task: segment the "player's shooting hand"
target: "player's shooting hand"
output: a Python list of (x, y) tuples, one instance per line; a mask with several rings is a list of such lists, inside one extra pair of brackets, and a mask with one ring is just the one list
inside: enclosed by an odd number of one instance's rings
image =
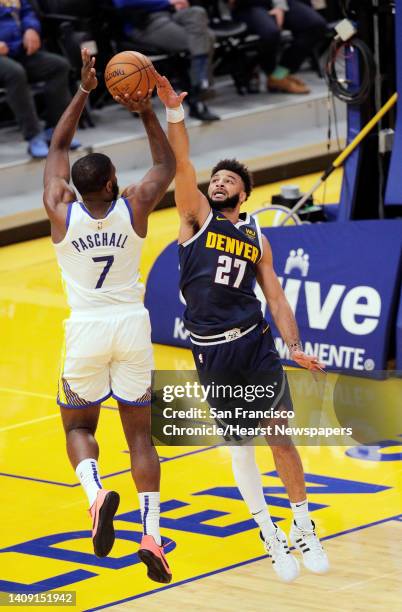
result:
[(0, 56), (3, 56), (8, 55), (9, 51), (9, 47), (8, 46), (4, 41), (0, 41)]
[(142, 96), (142, 92), (138, 91), (136, 97), (130, 97), (129, 94), (121, 95), (114, 96), (114, 100), (119, 103), (126, 107), (130, 112), (135, 112), (141, 115), (143, 113), (152, 109), (151, 97), (152, 95), (152, 89), (150, 89), (147, 96), (144, 99)]
[(30, 56), (37, 52), (41, 45), (41, 40), (39, 34), (34, 29), (30, 28), (24, 32), (23, 39), (23, 45), (25, 49), (27, 55)]
[(81, 77), (81, 82), (82, 86), (86, 91), (90, 91), (96, 88), (98, 84), (95, 67), (95, 57), (91, 57), (89, 50), (84, 47), (81, 51), (82, 62)]
[(154, 68), (154, 75), (156, 79), (157, 87), (157, 93), (159, 98), (164, 105), (168, 108), (174, 109), (180, 106), (187, 95), (187, 92), (182, 92), (181, 94), (177, 94), (169, 81), (165, 76), (161, 76)]
[(307, 356), (303, 351), (299, 350), (291, 352), (290, 358), (294, 361), (300, 366), (311, 371), (319, 371), (324, 372), (323, 368), (326, 368), (324, 364), (318, 361), (317, 357), (313, 356)]

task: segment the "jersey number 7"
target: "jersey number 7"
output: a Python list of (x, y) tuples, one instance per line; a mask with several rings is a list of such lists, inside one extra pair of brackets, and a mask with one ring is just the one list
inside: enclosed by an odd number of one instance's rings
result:
[(104, 256), (102, 257), (94, 257), (92, 258), (94, 262), (106, 262), (106, 264), (98, 280), (95, 288), (98, 289), (102, 287), (106, 277), (114, 261), (114, 256)]

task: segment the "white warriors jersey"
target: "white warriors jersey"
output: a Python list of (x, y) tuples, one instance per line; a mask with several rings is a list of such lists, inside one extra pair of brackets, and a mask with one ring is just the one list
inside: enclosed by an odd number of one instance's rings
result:
[(90, 310), (94, 308), (124, 304), (137, 303), (142, 301), (144, 290), (139, 274), (139, 262), (144, 239), (138, 236), (132, 226), (132, 211), (125, 199), (119, 198), (112, 204), (104, 219), (94, 219), (82, 202), (76, 201), (69, 204), (66, 221), (67, 233), (61, 242), (54, 244), (58, 261), (60, 267), (69, 305), (73, 311), (82, 310)]

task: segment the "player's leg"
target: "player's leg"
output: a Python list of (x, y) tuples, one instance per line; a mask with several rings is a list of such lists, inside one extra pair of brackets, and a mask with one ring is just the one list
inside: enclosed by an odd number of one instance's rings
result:
[(279, 439), (276, 443), (272, 443), (272, 439), (268, 439), (277, 472), (286, 489), (292, 509), (296, 509), (296, 504), (301, 508), (301, 504), (305, 504), (303, 512), (298, 512), (298, 519), (301, 526), (310, 527), (311, 521), (308, 512), (303, 466), (298, 451), (290, 439), (281, 441)]
[(260, 536), (264, 543), (265, 548), (272, 560), (274, 570), (280, 579), (286, 582), (290, 582), (297, 578), (299, 571), (299, 565), (294, 556), (290, 553), (285, 533), (273, 523), (265, 500), (260, 473), (255, 458), (255, 448), (251, 446), (230, 447), (232, 458), (232, 467), (236, 483), (243, 498), (250, 512), (260, 529)]
[(150, 404), (143, 406), (132, 406), (118, 401), (120, 415), (129, 450), (132, 476), (138, 493), (142, 517), (144, 535), (151, 535), (160, 547), (161, 541), (159, 522), (160, 462), (155, 448), (152, 443), (151, 432), (151, 413)]
[[(287, 491), (293, 516), (290, 538), (292, 544), (302, 553), (304, 565), (312, 572), (320, 574), (326, 573), (329, 569), (329, 562), (326, 554), (315, 531), (315, 524), (310, 518), (307, 500), (303, 466), (298, 450), (288, 436), (267, 437), (268, 443), (271, 449), (276, 469), (279, 476)], [(287, 425), (287, 421), (279, 419), (271, 421), (271, 425)], [(278, 410), (286, 409), (284, 404)]]
[[(95, 462), (99, 456), (99, 447), (95, 438), (95, 434), (99, 417), (100, 404), (84, 408), (80, 408), (74, 409), (61, 407), (61, 415), (66, 437), (67, 454), (75, 471), (80, 462), (92, 457)], [(90, 502), (97, 496), (88, 491), (87, 495)]]
[(235, 480), (241, 494), (248, 507), (249, 511), (260, 528), (261, 532), (264, 537), (270, 537), (275, 531), (275, 526), (272, 520), (267, 507), (263, 491), (261, 476), (256, 463), (255, 456), (255, 448), (252, 446), (242, 446), (230, 447), (232, 459), (232, 469)]
[(119, 495), (114, 491), (103, 489), (98, 466), (99, 449), (95, 436), (101, 403), (110, 396), (109, 369), (109, 355), (111, 330), (109, 321), (97, 320), (80, 320), (76, 318), (65, 321), (65, 349), (62, 360), (58, 392), (58, 403), (60, 407), (66, 438), (68, 456), (87, 495), (92, 521), (92, 532), (95, 555), (102, 557), (106, 556), (112, 548), (115, 536), (113, 525), (113, 518), (119, 503)]
[[(230, 446), (234, 478), (241, 494), (250, 512), (260, 529), (260, 536), (268, 553), (272, 560), (273, 568), (280, 579), (286, 582), (292, 582), (299, 575), (299, 565), (296, 559), (290, 553), (285, 534), (272, 521), (266, 503), (263, 491), (260, 473), (255, 460), (255, 448), (250, 444)], [(263, 327), (259, 325), (256, 329), (245, 336), (232, 342), (215, 345), (193, 345), (193, 355), (201, 383), (205, 388), (212, 383), (216, 386), (221, 384), (222, 388), (247, 385), (249, 381), (240, 373), (246, 371), (250, 366), (254, 351)], [(239, 406), (239, 402), (229, 402), (225, 401), (218, 405), (214, 398), (208, 398), (209, 404), (225, 413), (233, 406)], [(236, 416), (219, 420), (218, 424), (222, 426), (227, 424), (243, 426), (247, 425), (244, 418), (236, 424)], [(231, 370), (236, 367), (238, 371)], [(254, 422), (249, 426), (255, 426)]]
[(118, 401), (120, 415), (129, 450), (132, 475), (137, 490), (140, 506), (143, 529), (143, 535), (138, 553), (140, 559), (148, 567), (148, 577), (156, 582), (169, 583), (173, 577), (163, 550), (164, 544), (161, 537), (159, 524), (160, 516), (160, 465), (158, 456), (151, 437), (151, 413), (150, 400), (148, 397), (147, 403), (141, 406), (141, 399), (136, 407), (134, 402), (129, 403)]
[(149, 578), (158, 582), (167, 583), (171, 581), (172, 575), (163, 550), (164, 543), (161, 538), (159, 526), (160, 504), (160, 468), (159, 459), (151, 438), (151, 372), (153, 368), (153, 353), (150, 335), (150, 324), (148, 311), (141, 306), (137, 314), (124, 317), (119, 324), (115, 342), (116, 347), (110, 369), (111, 383), (114, 398), (118, 401), (120, 415), (130, 454), (131, 468), (139, 499), (143, 528), (143, 535), (138, 553), (141, 560), (147, 565)]
[(81, 484), (88, 498), (90, 513), (92, 520), (92, 536), (95, 554), (100, 557), (106, 556), (110, 551), (113, 545), (115, 537), (113, 525), (113, 518), (117, 510), (119, 502), (119, 496), (117, 492), (104, 489), (100, 478), (98, 465), (99, 449), (95, 436), (100, 410), (100, 403), (92, 406), (77, 408), (61, 408), (61, 415), (66, 437), (67, 454)]
[[(244, 346), (243, 353), (249, 361), (249, 369), (248, 381), (255, 386), (263, 384), (267, 387), (277, 389), (273, 397), (264, 399), (265, 404), (264, 409), (273, 409), (281, 415), (277, 418), (264, 421), (260, 424), (265, 427), (269, 425), (273, 434), (266, 437), (267, 442), (271, 448), (276, 468), (288, 494), (293, 514), (291, 534), (291, 542), (295, 544), (294, 537), (296, 528), (298, 530), (297, 543), (305, 552), (303, 556), (304, 563), (308, 568), (317, 573), (324, 573), (329, 569), (328, 560), (315, 533), (314, 525), (309, 516), (302, 462), (298, 452), (289, 436), (276, 434), (278, 430), (275, 426), (288, 426), (286, 413), (293, 411), (293, 404), (287, 379), (282, 367), (269, 326), (265, 324), (249, 337), (248, 344)], [(302, 530), (304, 535), (300, 536)]]

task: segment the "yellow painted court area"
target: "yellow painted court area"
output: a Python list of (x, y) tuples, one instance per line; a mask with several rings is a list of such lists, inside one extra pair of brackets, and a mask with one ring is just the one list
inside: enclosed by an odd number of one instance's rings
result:
[[(161, 514), (162, 535), (173, 542), (167, 555), (175, 577), (168, 588), (149, 581), (135, 553), (141, 536), (141, 525), (136, 492), (129, 471), (129, 460), (118, 414), (111, 399), (102, 410), (98, 432), (101, 453), (99, 461), (104, 484), (120, 492), (121, 502), (116, 522), (117, 539), (110, 557), (100, 560), (93, 555), (85, 497), (67, 459), (63, 432), (55, 399), (62, 337), (62, 320), (68, 315), (50, 238), (4, 247), (0, 253), (0, 396), (1, 518), (0, 591), (29, 591), (29, 585), (76, 592), (76, 610), (92, 610), (110, 606), (119, 610), (284, 610), (356, 610), (401, 609), (402, 457), (402, 438), (377, 449), (360, 448), (349, 452), (348, 447), (304, 447), (300, 449), (305, 469), (309, 502), (320, 536), (325, 539), (332, 567), (331, 573), (324, 577), (309, 575), (305, 569), (297, 582), (289, 586), (278, 583), (263, 550), (255, 526), (234, 484), (228, 450), (220, 447), (160, 447), (162, 465)], [(142, 272), (145, 279), (156, 257), (177, 235), (178, 220), (174, 209), (153, 213), (142, 261)], [(282, 485), (277, 477), (269, 449), (256, 448), (269, 508), (285, 530), (289, 531), (291, 514)], [(156, 368), (161, 369), (193, 369), (192, 357), (189, 350), (155, 345)], [(277, 184), (256, 189), (246, 208), (252, 212), (280, 190)], [(336, 202), (339, 196), (339, 174), (334, 174), (327, 187), (326, 200)], [(319, 175), (288, 180), (306, 191)], [(389, 393), (393, 395), (401, 388), (391, 381)]]

